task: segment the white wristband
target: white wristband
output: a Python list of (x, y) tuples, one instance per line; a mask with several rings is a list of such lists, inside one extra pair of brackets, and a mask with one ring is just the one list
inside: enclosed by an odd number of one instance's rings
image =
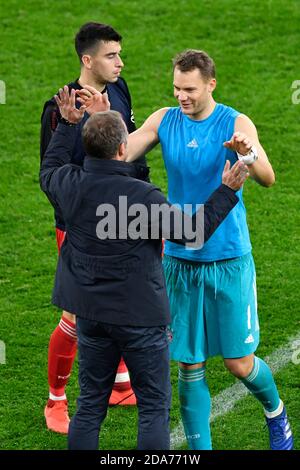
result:
[(240, 154), (241, 153), (236, 152), (239, 160), (243, 162), (244, 164), (249, 165), (253, 164), (258, 158), (258, 155), (256, 147), (252, 146), (248, 154), (244, 155)]

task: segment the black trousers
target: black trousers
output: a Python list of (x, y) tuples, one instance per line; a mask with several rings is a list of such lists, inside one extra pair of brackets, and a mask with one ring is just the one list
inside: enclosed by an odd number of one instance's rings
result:
[(107, 413), (108, 403), (114, 382), (117, 368), (122, 355), (130, 372), (132, 387), (137, 397), (138, 415), (138, 427), (137, 448), (141, 450), (168, 450), (170, 446), (169, 419), (171, 400), (171, 391), (168, 342), (165, 327), (135, 327), (111, 325), (82, 319), (77, 316), (77, 326), (79, 361), (79, 375), (80, 395), (77, 402), (77, 410), (70, 423), (68, 439), (68, 448), (74, 450), (84, 449), (91, 450), (98, 450), (100, 426)]

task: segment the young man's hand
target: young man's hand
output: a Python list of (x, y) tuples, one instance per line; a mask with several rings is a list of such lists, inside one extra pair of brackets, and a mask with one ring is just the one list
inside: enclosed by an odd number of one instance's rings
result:
[(76, 95), (74, 88), (70, 90), (66, 84), (63, 89), (59, 89), (59, 94), (54, 96), (56, 102), (59, 108), (62, 118), (73, 124), (76, 124), (80, 122), (86, 110), (86, 106), (84, 103), (78, 110), (75, 105)]
[(231, 161), (227, 160), (223, 170), (222, 179), (222, 183), (231, 188), (232, 190), (237, 191), (241, 188), (243, 184), (248, 177), (249, 173), (247, 166), (242, 162), (238, 160), (230, 169), (230, 162)]
[(110, 107), (110, 104), (107, 93), (101, 93), (97, 90), (91, 86), (85, 85), (83, 89), (79, 90), (76, 90), (77, 98), (82, 105), (86, 107), (85, 111), (91, 115), (97, 112), (109, 111)]

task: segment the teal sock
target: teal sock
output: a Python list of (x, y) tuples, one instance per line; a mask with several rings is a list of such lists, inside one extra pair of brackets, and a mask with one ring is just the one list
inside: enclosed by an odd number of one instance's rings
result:
[(205, 377), (205, 367), (194, 369), (188, 369), (179, 368), (179, 379), (178, 384), (181, 416), (189, 449), (198, 450), (208, 450), (212, 449), (211, 440), (209, 420), (211, 404), (209, 391)]
[(261, 359), (255, 356), (254, 357), (254, 365), (252, 370), (250, 374), (245, 378), (241, 379), (244, 384), (249, 390), (263, 405), (265, 410), (271, 412), (277, 410), (280, 404), (280, 400), (277, 388), (271, 371), (268, 365)]

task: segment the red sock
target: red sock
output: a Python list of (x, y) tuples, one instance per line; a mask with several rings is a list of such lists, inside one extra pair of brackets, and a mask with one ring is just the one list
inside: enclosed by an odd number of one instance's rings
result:
[(65, 392), (65, 387), (70, 376), (73, 363), (76, 355), (77, 347), (77, 339), (75, 327), (75, 324), (63, 317), (62, 317), (59, 324), (51, 335), (48, 354), (48, 380), (50, 393), (58, 397), (63, 396)]
[(117, 391), (122, 391), (131, 390), (131, 385), (128, 370), (123, 358), (121, 358), (117, 371), (114, 384), (113, 389)]

